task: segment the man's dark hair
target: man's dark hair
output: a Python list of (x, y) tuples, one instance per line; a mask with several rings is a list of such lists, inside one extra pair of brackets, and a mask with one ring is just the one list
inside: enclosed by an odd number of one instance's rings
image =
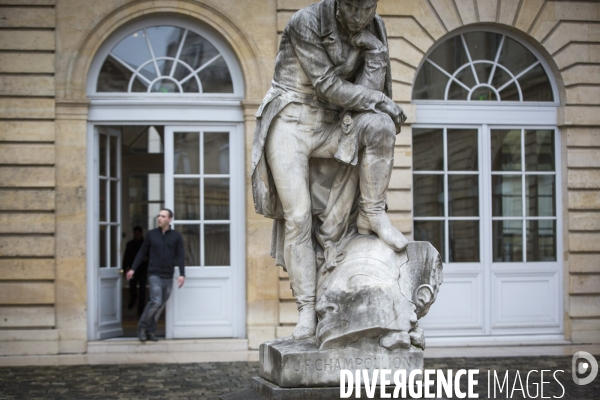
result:
[(173, 214), (172, 210), (171, 210), (167, 208), (161, 208), (160, 211), (167, 211), (169, 215), (169, 218), (173, 218)]
[(143, 230), (141, 226), (135, 226), (133, 229), (134, 234), (136, 232), (143, 232)]

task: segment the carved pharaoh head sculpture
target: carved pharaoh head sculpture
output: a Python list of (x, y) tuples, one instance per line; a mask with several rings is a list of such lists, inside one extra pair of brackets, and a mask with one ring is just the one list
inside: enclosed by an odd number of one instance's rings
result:
[[(424, 316), (435, 299), (441, 279), (441, 265), (438, 252), (427, 242), (411, 242), (406, 252), (396, 253), (374, 236), (360, 235), (353, 239), (347, 247), (345, 258), (332, 270), (320, 276), (318, 288), (316, 309), (319, 317), (316, 333), (317, 341), (321, 349), (329, 349), (343, 347), (366, 339), (385, 348), (410, 347), (411, 339), (408, 334), (416, 327), (418, 318)], [(369, 257), (364, 257), (365, 249), (369, 249)]]

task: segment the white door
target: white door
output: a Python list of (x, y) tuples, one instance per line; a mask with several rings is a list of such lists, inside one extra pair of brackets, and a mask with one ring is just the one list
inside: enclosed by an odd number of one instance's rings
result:
[(96, 227), (97, 253), (95, 263), (98, 275), (97, 284), (97, 328), (98, 340), (123, 335), (121, 309), (122, 295), (121, 291), (122, 283), (122, 277), (120, 251), (121, 227), (121, 133), (108, 127), (97, 127), (95, 136), (97, 153), (94, 164), (96, 170), (94, 175), (98, 177), (97, 184), (97, 199), (95, 215)]
[(466, 336), (556, 334), (562, 333), (560, 243), (560, 221), (557, 216), (559, 198), (557, 184), (560, 180), (557, 173), (558, 136), (554, 128), (541, 126), (459, 125), (413, 125), (413, 153), (414, 239), (431, 241), (440, 252), (444, 263), (444, 281), (435, 304), (429, 313), (420, 323), (429, 336)]
[(175, 282), (167, 312), (167, 338), (174, 338), (239, 337), (243, 336), (243, 324), (244, 302), (242, 297), (244, 278), (243, 169), (243, 139), (241, 125), (220, 125), (165, 127), (165, 205), (174, 211), (173, 227), (184, 236), (186, 281), (183, 289), (177, 289)]

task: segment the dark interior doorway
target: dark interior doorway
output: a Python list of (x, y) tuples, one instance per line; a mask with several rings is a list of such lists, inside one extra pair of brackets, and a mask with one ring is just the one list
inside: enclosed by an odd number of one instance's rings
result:
[[(122, 197), (121, 206), (122, 224), (121, 257), (122, 261), (127, 243), (134, 238), (134, 227), (141, 226), (144, 238), (148, 230), (156, 227), (156, 217), (160, 209), (164, 204), (164, 126), (117, 126), (112, 128), (119, 130), (122, 136)], [(147, 281), (144, 299), (139, 295), (145, 291), (139, 289), (140, 282), (137, 282), (137, 299), (133, 298), (130, 283), (123, 279), (122, 293), (122, 324), (124, 337), (136, 337), (139, 318), (141, 311), (148, 300)], [(159, 321), (156, 336), (165, 337), (165, 312), (163, 312)], [(124, 269), (122, 278), (128, 272)]]

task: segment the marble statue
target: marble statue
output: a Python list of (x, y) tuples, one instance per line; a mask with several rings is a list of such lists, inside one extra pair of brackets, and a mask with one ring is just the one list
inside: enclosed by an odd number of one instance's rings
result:
[(261, 375), (277, 383), (309, 385), (336, 381), (335, 374), (326, 379), (322, 373), (313, 380), (296, 376), (302, 370), (290, 367), (295, 361), (289, 358), (290, 379), (281, 378), (285, 372), (271, 368), (268, 351), (281, 362), (286, 354), (311, 353), (313, 358), (338, 349), (351, 353), (379, 354), (393, 364), (398, 351), (412, 351), (397, 366), (414, 366), (413, 358), (422, 362), (423, 332), (418, 326), (418, 319), (427, 313), (436, 296), (442, 278), (439, 254), (429, 243), (408, 241), (391, 223), (386, 212), (386, 194), (392, 172), (395, 137), (406, 117), (401, 108), (392, 101), (391, 72), (384, 21), (375, 13), (378, 0), (324, 0), (296, 12), (283, 32), (271, 87), (258, 110), (252, 157), (252, 187), (256, 212), (274, 220), (271, 253), (277, 264), (287, 269), (299, 312), (299, 317), (293, 335), (261, 352)]

